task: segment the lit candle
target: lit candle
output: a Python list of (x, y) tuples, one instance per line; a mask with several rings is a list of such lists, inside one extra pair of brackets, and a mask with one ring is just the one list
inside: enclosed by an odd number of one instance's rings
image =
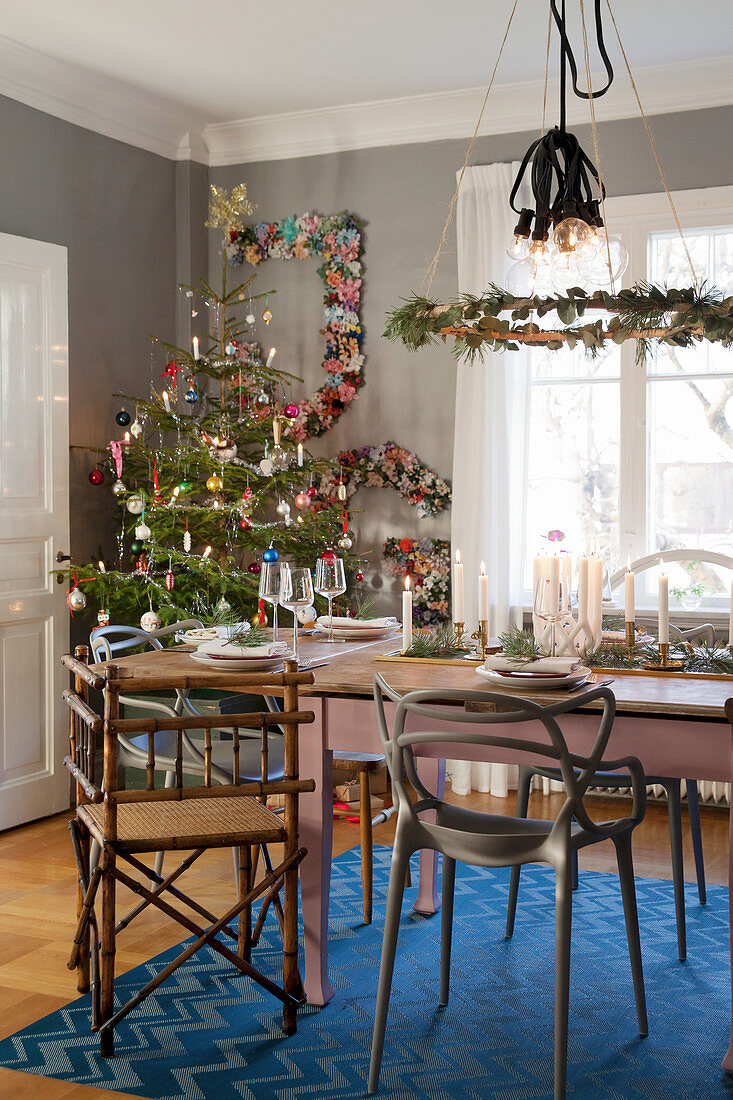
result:
[(456, 550), (456, 559), (452, 571), (452, 600), (453, 622), (464, 622), (463, 566), (461, 562), (460, 550)]
[(409, 574), (405, 579), (405, 585), (402, 597), (402, 616), (403, 634), (402, 649), (403, 653), (409, 650), (412, 644), (412, 594)]
[(589, 566), (588, 599), (588, 623), (595, 636), (601, 627), (602, 619), (603, 586), (604, 568), (602, 558), (594, 556), (590, 559)]
[(478, 579), (478, 617), (480, 621), (487, 621), (489, 617), (489, 595), (488, 578), (485, 571), (485, 564), (482, 560), (480, 567), (480, 571)]
[(730, 610), (729, 627), (729, 646), (733, 646), (733, 581), (732, 579), (731, 586)]
[(100, 560), (98, 563), (99, 572), (103, 574), (107, 573), (104, 561)]
[(663, 562), (660, 557), (660, 570), (658, 592), (659, 614), (658, 613), (659, 623), (658, 634), (660, 643), (669, 643), (669, 594), (668, 577), (662, 570)]
[(276, 348), (272, 347), (269, 352), (269, 354), (266, 363), (266, 368), (269, 368), (276, 354)]
[(194, 336), (192, 341), (193, 351), (193, 357), (195, 361), (198, 361), (200, 357), (199, 346), (199, 340), (197, 336)]
[(205, 559), (209, 557), (212, 551), (212, 547), (210, 545), (205, 548), (201, 558)]
[(166, 412), (170, 413), (171, 409), (169, 398), (167, 391), (163, 390), (161, 395), (164, 407)]
[(297, 460), (298, 466), (302, 468), (304, 463), (304, 456), (303, 445), (300, 441), (297, 448)]
[(589, 574), (589, 559), (586, 557), (580, 557), (578, 564), (578, 618), (579, 622), (583, 623), (587, 622), (588, 616)]
[(627, 571), (625, 575), (625, 623), (633, 623), (635, 620), (635, 575), (631, 570), (630, 559), (627, 559)]
[(126, 431), (125, 433), (124, 442), (127, 444), (131, 443), (130, 442), (130, 435), (129, 431)]
[(559, 612), (559, 595), (560, 559), (555, 555), (548, 558), (548, 572), (550, 585), (549, 590), (549, 606), (548, 610), (553, 613)]

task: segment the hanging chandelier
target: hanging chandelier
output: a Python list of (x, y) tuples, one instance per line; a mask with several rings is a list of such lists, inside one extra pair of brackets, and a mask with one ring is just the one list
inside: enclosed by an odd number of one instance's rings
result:
[[(568, 35), (565, 0), (549, 0), (545, 103), (553, 25), (559, 37), (560, 71), (559, 123), (546, 130), (543, 107), (542, 133), (527, 149), (507, 200), (518, 219), (506, 251), (512, 261), (503, 287), (493, 282), (481, 296), (463, 295), (458, 301), (442, 304), (429, 299), (430, 288), (517, 6), (515, 0), (437, 249), (423, 282), (425, 290), (388, 314), (385, 336), (414, 349), (440, 338), (455, 337), (456, 354), (472, 358), (487, 346), (492, 350), (514, 350), (526, 344), (555, 350), (580, 343), (593, 353), (607, 341), (637, 340), (637, 354), (642, 359), (651, 340), (685, 348), (702, 339), (733, 346), (733, 298), (699, 284), (609, 0), (593, 0), (593, 23), (596, 44), (605, 69), (605, 84), (595, 90), (592, 86), (584, 0), (578, 0), (581, 26), (587, 91), (578, 86), (578, 64)], [(608, 232), (605, 214), (606, 191), (602, 176), (594, 102), (610, 90), (615, 76), (604, 38), (602, 9), (606, 6), (691, 272), (693, 285), (687, 288), (656, 287), (641, 283), (619, 291), (618, 283), (628, 267), (629, 255), (621, 238)], [(566, 126), (568, 82), (574, 95), (588, 102), (593, 142), (592, 158)], [(528, 185), (532, 205), (519, 205), (519, 197)], [(560, 322), (551, 328), (541, 321), (549, 314)]]

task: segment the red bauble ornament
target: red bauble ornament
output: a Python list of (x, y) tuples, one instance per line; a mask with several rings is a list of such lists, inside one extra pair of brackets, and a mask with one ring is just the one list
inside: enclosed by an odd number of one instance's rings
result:
[(174, 575), (172, 571), (168, 571), (165, 575), (165, 586), (168, 591), (172, 591), (174, 587)]
[(300, 411), (299, 406), (293, 403), (289, 403), (284, 410), (284, 415), (288, 418), (292, 419), (297, 417)]
[(245, 530), (251, 527), (251, 523), (247, 517), (242, 517), (239, 521), (239, 525), (240, 529)]
[(307, 494), (303, 492), (296, 494), (294, 501), (297, 508), (302, 510), (308, 507), (310, 502)]
[(254, 561), (249, 564), (248, 568), (248, 572), (256, 575), (261, 572), (261, 566), (259, 562)]
[(306, 494), (309, 498), (313, 498), (317, 496), (318, 490), (312, 485), (306, 489)]
[(143, 553), (137, 559), (135, 563), (135, 573), (142, 574), (146, 573), (148, 566), (148, 560), (147, 555)]
[(329, 561), (333, 561), (337, 559), (336, 553), (331, 549), (325, 549), (320, 556), (322, 560)]
[(242, 498), (245, 502), (249, 500), (254, 496), (253, 492), (249, 486), (242, 492)]
[(359, 570), (356, 574), (356, 580), (359, 581), (363, 581), (364, 579), (364, 574), (360, 571)]
[(96, 466), (88, 475), (91, 484), (97, 486), (102, 485), (105, 479), (103, 471)]

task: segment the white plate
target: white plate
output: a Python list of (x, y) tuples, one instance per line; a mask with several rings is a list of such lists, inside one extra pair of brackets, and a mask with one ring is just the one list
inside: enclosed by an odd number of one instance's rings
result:
[(572, 673), (565, 676), (540, 677), (535, 675), (523, 677), (517, 677), (502, 675), (494, 670), (479, 666), (475, 671), (480, 675), (488, 679), (494, 684), (510, 690), (529, 691), (566, 690), (579, 687), (585, 682), (591, 673), (589, 668), (581, 666)]
[(281, 669), (287, 655), (265, 658), (236, 659), (232, 658), (216, 658), (195, 652), (190, 654), (193, 659), (209, 668), (219, 671), (258, 671), (262, 670), (275, 671)]
[[(333, 637), (341, 641), (348, 640), (360, 641), (363, 640), (373, 640), (385, 638), (392, 636), (396, 631), (396, 627), (382, 628), (347, 628), (339, 629), (334, 627), (333, 633)], [(319, 626), (314, 629), (314, 634), (328, 637), (328, 628)]]
[(197, 643), (213, 640), (217, 638), (216, 628), (202, 628), (190, 629), (182, 632), (181, 636), (186, 642)]

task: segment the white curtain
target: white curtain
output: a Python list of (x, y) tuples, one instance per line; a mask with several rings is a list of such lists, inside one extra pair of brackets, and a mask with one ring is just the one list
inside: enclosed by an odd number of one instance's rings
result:
[[(525, 517), (529, 407), (529, 352), (522, 350), (502, 353), (484, 352), (483, 362), (460, 362), (457, 369), (451, 533), (453, 556), (459, 548), (464, 566), (465, 622), (472, 630), (477, 620), (477, 578), (481, 561), (485, 561), (490, 593), (489, 635), (495, 637), (513, 623), (521, 624), (523, 567), (525, 556)], [(505, 252), (517, 220), (508, 200), (519, 163), (503, 163), (467, 168), (457, 203), (457, 247), (459, 292), (483, 295), (491, 283), (503, 284), (510, 261)], [(454, 792), (464, 794), (473, 788), (505, 797), (510, 786), (516, 786), (516, 768), (503, 765), (450, 761), (448, 767)], [(530, 205), (520, 193), (520, 205)]]

